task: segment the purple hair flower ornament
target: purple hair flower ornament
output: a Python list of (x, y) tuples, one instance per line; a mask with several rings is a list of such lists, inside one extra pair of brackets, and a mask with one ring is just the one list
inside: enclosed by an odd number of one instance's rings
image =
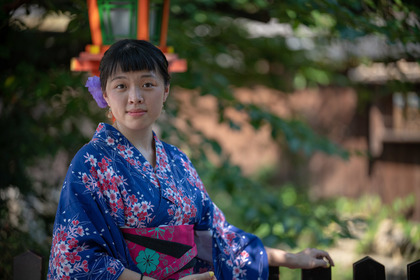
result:
[(100, 108), (105, 108), (109, 105), (108, 104), (104, 98), (103, 95), (101, 88), (100, 78), (96, 76), (92, 76), (94, 77), (89, 77), (85, 85), (88, 89), (88, 90), (91, 94), (97, 103)]

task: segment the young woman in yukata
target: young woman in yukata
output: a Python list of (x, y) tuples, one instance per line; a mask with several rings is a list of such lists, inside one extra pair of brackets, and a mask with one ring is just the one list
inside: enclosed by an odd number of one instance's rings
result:
[(101, 108), (108, 106), (114, 120), (112, 125), (100, 123), (91, 141), (79, 150), (72, 161), (63, 185), (55, 222), (48, 274), (48, 279), (188, 279), (267, 279), (269, 266), (285, 266), (291, 268), (305, 268), (326, 267), (334, 264), (328, 253), (317, 249), (308, 249), (296, 254), (264, 246), (260, 239), (229, 224), (222, 213), (210, 199), (196, 171), (187, 156), (177, 148), (160, 140), (152, 130), (152, 126), (160, 114), (169, 93), (170, 79), (167, 60), (160, 50), (146, 41), (132, 40), (123, 40), (116, 43), (105, 53), (100, 65), (100, 77), (89, 78), (87, 86)]

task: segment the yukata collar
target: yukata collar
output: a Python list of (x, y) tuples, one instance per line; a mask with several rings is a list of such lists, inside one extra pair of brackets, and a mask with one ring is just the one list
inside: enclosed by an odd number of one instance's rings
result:
[[(136, 150), (143, 158), (145, 160), (143, 156), (134, 146), (120, 131), (110, 124), (106, 123), (99, 123), (94, 136), (92, 140), (100, 139), (104, 141), (115, 149), (117, 150), (118, 144), (129, 146)], [(155, 143), (156, 163), (155, 168), (151, 167), (155, 171), (160, 171), (161, 174), (164, 170), (168, 165), (168, 161), (164, 147), (163, 143), (158, 137), (154, 131), (152, 131)]]
[[(102, 123), (99, 123), (93, 138), (100, 139), (107, 141), (109, 137), (113, 138), (111, 139), (118, 142), (116, 143), (122, 142), (126, 142), (123, 144), (129, 144), (134, 147), (134, 145), (116, 128), (112, 125), (107, 123), (100, 122)], [(152, 131), (155, 142), (156, 150), (157, 150), (159, 146), (159, 150), (163, 150), (163, 145), (162, 143), (154, 131)]]

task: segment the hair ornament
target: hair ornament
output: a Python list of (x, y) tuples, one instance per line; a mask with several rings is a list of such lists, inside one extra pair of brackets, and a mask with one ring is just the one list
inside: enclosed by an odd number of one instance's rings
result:
[(85, 85), (88, 89), (88, 90), (91, 94), (100, 108), (104, 108), (108, 106), (108, 104), (104, 98), (103, 95), (101, 87), (100, 78), (97, 76), (92, 76), (94, 77), (89, 77)]

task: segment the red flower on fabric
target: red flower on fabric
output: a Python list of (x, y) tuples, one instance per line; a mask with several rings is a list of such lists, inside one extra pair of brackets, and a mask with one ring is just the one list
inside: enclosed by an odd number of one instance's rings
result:
[(117, 205), (119, 209), (124, 209), (124, 203), (122, 199), (120, 198), (119, 200), (118, 198)]
[(241, 271), (240, 268), (236, 267), (234, 269), (234, 273), (237, 275), (239, 275)]
[(81, 257), (77, 255), (77, 252), (66, 252), (65, 254), (66, 256), (68, 261), (71, 261), (69, 262), (73, 264), (77, 261), (80, 261), (81, 259)]
[(113, 192), (112, 191), (109, 195), (110, 200), (112, 201), (116, 201), (117, 199), (117, 194)]
[(141, 208), (139, 204), (135, 204), (133, 207), (133, 212), (136, 214), (140, 212)]
[(89, 153), (85, 153), (87, 154), (84, 156), (86, 158), (85, 162), (90, 162), (91, 165), (94, 166), (96, 165), (97, 161), (93, 155), (89, 155)]
[(93, 165), (90, 170), (91, 175), (96, 179), (98, 178), (98, 175), (96, 170)]
[(236, 236), (234, 233), (230, 233), (226, 234), (226, 236), (227, 240), (228, 238), (229, 243), (231, 243)]
[(136, 219), (133, 217), (131, 217), (127, 219), (128, 224), (133, 225), (136, 223)]
[(133, 212), (131, 207), (126, 207), (124, 211), (125, 215), (125, 217), (129, 217), (133, 216)]
[(85, 183), (87, 183), (89, 179), (86, 173), (84, 173), (82, 177), (83, 183), (87, 184)]
[(142, 222), (146, 220), (147, 214), (146, 212), (139, 212), (137, 215), (138, 218), (140, 222)]
[(147, 212), (147, 211), (150, 207), (148, 203), (146, 202), (142, 202), (141, 205), (141, 210), (145, 212)]
[(78, 240), (77, 240), (74, 238), (72, 238), (72, 239), (68, 241), (69, 249), (76, 248), (78, 244)]
[(116, 274), (116, 270), (112, 267), (108, 267), (107, 270), (109, 272), (114, 275)]
[(86, 273), (87, 272), (89, 271), (88, 267), (88, 263), (87, 260), (84, 260), (82, 263), (83, 267), (83, 269)]
[(110, 205), (112, 209), (112, 210), (115, 214), (118, 210), (117, 207), (117, 204), (115, 203), (110, 203)]
[(192, 202), (190, 198), (186, 196), (183, 198), (183, 199), (185, 203), (190, 205)]
[(183, 208), (183, 211), (187, 213), (189, 213), (191, 210), (191, 208), (189, 204), (185, 204)]
[(114, 139), (108, 136), (108, 139), (107, 137), (106, 141), (108, 145), (113, 145), (115, 141), (114, 140)]
[(67, 235), (69, 234), (65, 233), (67, 232), (61, 231), (57, 234), (59, 240), (64, 241), (67, 239)]
[(230, 250), (232, 249), (226, 247), (226, 248), (223, 249), (223, 251), (225, 255), (229, 255), (230, 254)]
[(107, 183), (110, 183), (106, 180), (104, 180), (102, 184), (99, 184), (99, 188), (102, 193), (108, 190), (109, 188), (109, 184)]
[(104, 124), (102, 123), (100, 123), (97, 128), (96, 131), (97, 133), (101, 131), (104, 126)]
[(106, 160), (105, 159), (104, 157), (101, 162), (98, 163), (98, 167), (99, 166), (102, 173), (103, 173), (107, 170), (108, 164)]
[(81, 236), (85, 235), (84, 234), (84, 231), (82, 227), (80, 226), (79, 226), (76, 231), (77, 231), (77, 233)]
[(72, 269), (71, 270), (71, 265), (67, 264), (63, 266), (63, 270), (66, 274), (70, 273)]
[(194, 204), (191, 206), (191, 211), (192, 217), (195, 217), (197, 213), (197, 209)]
[(137, 202), (138, 200), (135, 195), (131, 195), (129, 198), (130, 203), (133, 204)]

